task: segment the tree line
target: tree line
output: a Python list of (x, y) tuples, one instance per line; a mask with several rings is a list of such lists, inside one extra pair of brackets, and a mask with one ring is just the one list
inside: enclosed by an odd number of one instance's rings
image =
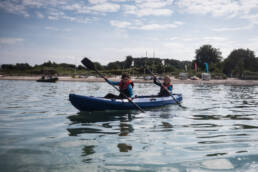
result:
[(223, 60), (222, 59), (222, 54), (220, 50), (211, 46), (212, 45), (204, 45), (195, 51), (196, 54), (195, 59), (192, 63), (192, 68), (194, 63), (198, 63), (197, 64), (203, 71), (205, 68), (205, 63), (208, 63), (210, 67), (210, 71), (213, 72), (218, 73), (222, 73), (228, 76), (229, 77), (236, 77), (244, 79), (258, 79), (258, 59), (255, 55), (254, 51), (253, 51), (249, 49), (243, 49), (241, 48), (232, 50), (228, 57)]
[[(103, 65), (98, 62), (94, 62), (96, 69), (97, 69), (107, 74), (113, 75), (112, 74), (118, 75), (124, 72), (132, 73), (135, 75), (143, 75), (145, 72), (145, 66), (152, 70), (155, 74), (162, 74), (166, 73), (168, 74), (177, 75), (181, 72), (187, 72), (193, 75), (196, 75), (206, 71), (206, 64), (210, 65), (209, 66), (209, 72), (214, 75), (224, 75), (228, 77), (236, 77), (246, 79), (248, 75), (252, 79), (258, 79), (258, 59), (255, 55), (254, 51), (247, 49), (234, 49), (223, 61), (222, 52), (218, 49), (211, 46), (213, 45), (204, 45), (195, 51), (195, 57), (193, 61), (181, 61), (173, 59), (152, 58), (144, 57), (137, 57), (127, 56), (124, 61), (117, 61), (108, 63), (107, 65)], [(72, 64), (63, 63), (59, 64), (49, 61), (39, 65), (31, 66), (27, 63), (18, 63), (14, 65), (10, 64), (3, 64), (0, 69), (1, 74), (18, 74), (22, 75), (27, 74), (43, 74), (47, 70), (55, 70), (57, 74), (61, 75), (88, 74), (92, 74), (92, 71), (87, 70), (81, 65), (77, 66)], [(196, 65), (197, 67), (197, 74), (196, 71)]]

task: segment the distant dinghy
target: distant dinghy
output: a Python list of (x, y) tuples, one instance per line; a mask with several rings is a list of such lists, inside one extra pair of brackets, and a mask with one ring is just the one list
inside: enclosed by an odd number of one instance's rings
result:
[(53, 83), (57, 81), (58, 81), (58, 77), (57, 76), (58, 74), (56, 70), (41, 70), (40, 72), (43, 74), (41, 78), (36, 81), (39, 82), (49, 82)]
[(45, 79), (42, 78), (37, 80), (37, 82), (49, 82), (54, 83), (59, 80), (58, 79), (57, 77), (53, 78), (49, 78)]
[[(109, 99), (101, 97), (94, 97), (78, 95), (74, 94), (69, 94), (69, 99), (72, 105), (76, 108), (81, 111), (93, 111), (114, 110), (130, 110), (137, 109), (135, 106), (126, 99)], [(175, 100), (171, 97), (167, 97), (147, 96), (138, 96), (137, 98), (133, 99), (133, 102), (143, 109), (150, 108), (160, 107), (173, 104), (176, 104)], [(182, 94), (173, 94), (175, 98), (178, 102), (182, 102)]]

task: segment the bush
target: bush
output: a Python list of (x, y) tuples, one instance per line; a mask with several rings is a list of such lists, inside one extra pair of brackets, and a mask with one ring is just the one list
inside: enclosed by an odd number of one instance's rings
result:
[(246, 80), (258, 80), (258, 72), (256, 72), (244, 71), (241, 76), (240, 78)]
[(214, 79), (227, 79), (227, 76), (223, 73), (211, 73), (211, 78)]

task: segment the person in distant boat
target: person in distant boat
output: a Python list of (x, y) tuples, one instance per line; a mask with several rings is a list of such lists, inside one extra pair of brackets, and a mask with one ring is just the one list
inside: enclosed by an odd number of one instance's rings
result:
[(161, 85), (161, 83), (157, 82), (157, 78), (155, 76), (154, 79), (154, 83), (159, 86), (160, 86), (160, 91), (158, 95), (159, 96), (161, 97), (170, 96), (169, 92), (170, 93), (172, 94), (173, 86), (171, 82), (171, 78), (170, 80), (169, 76), (165, 76), (164, 78), (163, 87), (164, 85), (164, 89)]
[(118, 85), (121, 93), (118, 96), (111, 93), (108, 93), (105, 97), (105, 98), (114, 99), (120, 99), (127, 98), (122, 94), (124, 94), (131, 100), (135, 97), (133, 91), (134, 84), (132, 80), (131, 80), (129, 75), (127, 74), (122, 74), (121, 81), (117, 82), (111, 81), (106, 78), (104, 78), (105, 80), (114, 85)]
[(41, 78), (43, 81), (45, 79), (45, 75), (44, 74)]

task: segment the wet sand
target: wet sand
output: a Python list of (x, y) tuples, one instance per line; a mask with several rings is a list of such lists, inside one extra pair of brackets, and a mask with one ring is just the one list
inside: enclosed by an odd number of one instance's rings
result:
[[(171, 77), (173, 85), (174, 84), (214, 84), (233, 85), (258, 85), (258, 80), (241, 80), (234, 78), (230, 78), (223, 80), (218, 80), (212, 79), (208, 81), (202, 80), (201, 79), (197, 80), (192, 80), (188, 79), (186, 80), (182, 80)], [(71, 81), (90, 82), (104, 82), (104, 79), (97, 77), (89, 76), (91, 77), (85, 78), (74, 78), (67, 76), (61, 76), (57, 78), (59, 78), (59, 81)], [(35, 81), (41, 78), (40, 76), (1, 76), (0, 74), (0, 80), (30, 80)], [(132, 78), (135, 83), (151, 83), (154, 81), (150, 80), (146, 80), (139, 78)], [(114, 77), (108, 78), (111, 80), (115, 81), (119, 81), (120, 79), (119, 75), (118, 77)]]

